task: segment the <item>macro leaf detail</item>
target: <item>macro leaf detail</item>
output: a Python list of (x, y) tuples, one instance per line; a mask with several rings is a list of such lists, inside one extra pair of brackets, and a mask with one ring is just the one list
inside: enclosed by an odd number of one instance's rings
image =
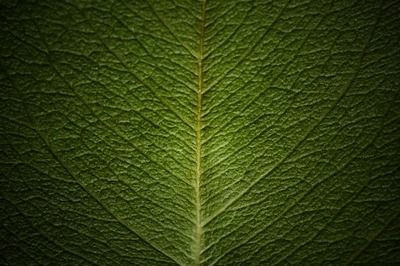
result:
[(303, 265), (400, 264), (400, 100), (399, 96), (400, 80), (400, 4), (396, 1), (224, 1), (220, 0), (172, 1), (139, 0), (135, 1), (1, 1), (0, 121), (1, 230), (0, 265)]

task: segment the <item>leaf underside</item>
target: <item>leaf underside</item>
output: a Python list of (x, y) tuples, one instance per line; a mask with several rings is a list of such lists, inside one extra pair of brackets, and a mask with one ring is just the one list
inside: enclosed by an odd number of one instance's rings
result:
[(400, 263), (400, 63), (400, 4), (397, 0), (337, 1), (222, 1), (157, 1), (153, 0), (121, 1), (96, 0), (90, 1), (1, 1), (0, 6), (0, 109), (0, 199), (1, 217), (0, 265), (172, 265), (379, 264)]

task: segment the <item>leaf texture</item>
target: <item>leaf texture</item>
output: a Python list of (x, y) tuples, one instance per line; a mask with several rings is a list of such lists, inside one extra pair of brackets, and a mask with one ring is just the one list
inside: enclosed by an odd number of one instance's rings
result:
[(248, 1), (201, 0), (197, 1), (99, 1), (24, 1), (0, 1), (1, 26), (0, 63), (0, 128), (1, 224), (0, 265), (7, 265), (319, 265), (378, 264), (400, 263), (400, 97), (400, 22), (398, 1)]

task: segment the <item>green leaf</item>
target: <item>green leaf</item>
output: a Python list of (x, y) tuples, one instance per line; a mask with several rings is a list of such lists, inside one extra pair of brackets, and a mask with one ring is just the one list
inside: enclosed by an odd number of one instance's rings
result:
[(372, 264), (400, 263), (400, 47), (400, 4), (397, 0), (379, 1), (249, 1), (157, 1), (153, 0), (121, 1), (94, 0), (90, 1), (3, 1), (0, 5), (0, 87), (0, 134), (1, 218), (0, 265), (179, 265)]

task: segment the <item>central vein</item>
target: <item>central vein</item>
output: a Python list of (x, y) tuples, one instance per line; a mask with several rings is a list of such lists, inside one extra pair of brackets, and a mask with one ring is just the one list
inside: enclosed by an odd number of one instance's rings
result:
[(200, 39), (197, 60), (198, 82), (197, 94), (196, 117), (195, 131), (196, 145), (196, 159), (195, 182), (194, 186), (195, 188), (195, 231), (193, 247), (193, 257), (195, 265), (200, 265), (201, 261), (202, 241), (203, 235), (202, 220), (201, 205), (202, 207), (201, 198), (201, 192), (200, 188), (201, 186), (202, 164), (202, 96), (204, 88), (203, 79), (204, 79), (203, 74), (204, 45), (205, 19), (206, 0), (202, 0), (201, 3)]

